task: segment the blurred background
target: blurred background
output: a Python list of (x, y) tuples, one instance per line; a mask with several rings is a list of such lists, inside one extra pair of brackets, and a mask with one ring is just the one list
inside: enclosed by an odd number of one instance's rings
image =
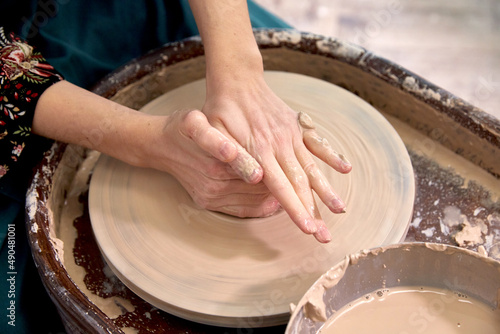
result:
[(259, 4), (300, 31), (311, 32), (348, 41), (362, 46), (375, 54), (398, 64), (500, 119), (500, 0), (310, 0), (306, 1), (288, 0), (254, 0)]

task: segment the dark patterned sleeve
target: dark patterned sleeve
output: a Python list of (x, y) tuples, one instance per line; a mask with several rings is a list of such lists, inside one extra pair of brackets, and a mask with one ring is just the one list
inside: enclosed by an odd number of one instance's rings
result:
[(0, 180), (8, 178), (12, 171), (24, 163), (23, 153), (32, 140), (31, 127), (37, 102), (42, 93), (53, 84), (63, 79), (61, 75), (54, 70), (34, 48), (13, 34), (6, 35), (0, 26)]

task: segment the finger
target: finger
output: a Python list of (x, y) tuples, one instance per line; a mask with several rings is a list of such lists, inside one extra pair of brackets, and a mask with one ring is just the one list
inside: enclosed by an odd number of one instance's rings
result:
[(318, 231), (314, 234), (315, 239), (322, 243), (327, 243), (331, 241), (332, 239), (331, 233), (329, 231), (326, 225), (323, 223), (318, 227)]
[[(247, 183), (239, 179), (235, 179), (231, 180), (226, 180), (222, 181), (212, 180), (204, 180), (204, 187), (199, 187), (197, 193), (206, 198), (211, 200), (215, 200), (219, 198), (225, 198), (234, 195), (260, 196), (269, 195), (270, 192), (265, 184), (261, 183), (253, 185)], [(192, 184), (195, 186), (197, 184)]]
[(345, 204), (332, 188), (328, 180), (320, 170), (309, 152), (305, 149), (298, 152), (297, 156), (305, 172), (313, 190), (314, 190), (324, 204), (334, 213), (345, 213)]
[(252, 184), (256, 184), (261, 181), (263, 176), (263, 172), (262, 168), (258, 162), (239, 144), (235, 144), (238, 152), (237, 156), (234, 160), (229, 163), (233, 170), (239, 175), (241, 179), (248, 183)]
[[(323, 220), (322, 220), (318, 210), (317, 207), (316, 203), (313, 204), (315, 204), (316, 212), (315, 221), (317, 229), (317, 233), (314, 233), (314, 236), (319, 242), (323, 243), (327, 243), (331, 241), (332, 240), (332, 236)], [(314, 202), (314, 197), (313, 200)]]
[[(261, 167), (255, 159), (242, 147), (238, 144), (231, 141), (218, 130), (210, 125), (205, 115), (197, 111), (192, 111), (188, 124), (193, 125), (188, 129), (188, 133), (193, 140), (203, 149), (221, 161), (228, 162), (232, 168), (241, 179), (250, 184), (256, 184), (262, 180), (263, 172)], [(233, 155), (236, 148), (236, 156)]]
[[(311, 187), (307, 176), (299, 162), (295, 159), (286, 159), (280, 164), (285, 174), (289, 181), (292, 185), (295, 192), (299, 198), (304, 207), (307, 209), (309, 214), (315, 219), (322, 219), (319, 213), (313, 196)], [(290, 154), (284, 154), (287, 156), (296, 156), (293, 152)]]
[[(185, 188), (193, 189), (198, 195), (209, 199), (227, 196), (234, 194), (239, 194), (258, 195), (269, 194), (270, 192), (266, 185), (262, 182), (255, 184), (249, 184), (240, 179), (230, 167), (226, 164), (221, 167), (223, 167), (234, 173), (233, 177), (224, 174), (224, 171), (212, 171), (204, 169), (200, 170), (196, 169), (188, 169), (183, 165), (176, 166), (175, 171), (173, 174)], [(222, 174), (220, 178), (216, 175), (220, 173)], [(214, 159), (211, 160), (218, 162)]]
[(184, 118), (183, 127), (180, 129), (181, 133), (190, 138), (205, 151), (213, 156), (217, 159), (224, 162), (230, 162), (237, 158), (238, 154), (238, 150), (235, 144), (209, 123), (205, 115), (200, 110), (193, 110), (185, 114)]
[(271, 192), (280, 203), (282, 207), (288, 214), (294, 223), (306, 234), (312, 234), (317, 232), (317, 228), (313, 218), (297, 196), (293, 187), (274, 156), (269, 156), (263, 160), (263, 167), (265, 171), (263, 181)]
[(337, 152), (331, 147), (326, 138), (323, 138), (318, 135), (314, 129), (309, 129), (304, 131), (303, 132), (303, 137), (304, 143), (309, 151), (316, 156), (340, 173), (347, 173), (351, 171), (352, 167), (351, 163), (347, 159), (344, 155)]
[(311, 190), (311, 192), (310, 192), (313, 204), (313, 212), (312, 214), (314, 218), (314, 221), (316, 225), (317, 231), (313, 234), (316, 239), (317, 240), (322, 243), (327, 243), (331, 241), (332, 237), (326, 225), (323, 220), (319, 211), (314, 197)]
[(265, 197), (253, 195), (254, 196), (249, 196), (246, 194), (238, 194), (231, 196), (231, 200), (224, 200), (221, 204), (214, 202), (211, 210), (220, 212), (241, 218), (260, 217), (267, 217), (276, 213), (281, 207), (279, 201), (274, 198), (271, 194), (266, 194)]
[(220, 182), (209, 182), (206, 187), (201, 188), (191, 184), (186, 184), (185, 188), (188, 190), (194, 202), (203, 209), (222, 212), (228, 214), (239, 217), (263, 217), (268, 216), (274, 213), (280, 208), (280, 204), (272, 195), (264, 184), (250, 185), (240, 180), (235, 180)]

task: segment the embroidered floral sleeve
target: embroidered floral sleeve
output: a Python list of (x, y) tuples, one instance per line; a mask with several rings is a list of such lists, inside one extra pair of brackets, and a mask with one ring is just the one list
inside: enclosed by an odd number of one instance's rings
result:
[(63, 79), (61, 75), (56, 72), (52, 66), (47, 63), (40, 53), (35, 51), (34, 48), (13, 34), (5, 35), (4, 30), (0, 26), (0, 179), (4, 176), (19, 163), (20, 157), (29, 141), (31, 134), (31, 126), (37, 101), (44, 90), (53, 84)]

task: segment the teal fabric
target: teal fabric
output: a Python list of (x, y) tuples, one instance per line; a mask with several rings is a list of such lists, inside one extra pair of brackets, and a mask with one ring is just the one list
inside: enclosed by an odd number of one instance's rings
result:
[[(165, 44), (199, 34), (187, 0), (174, 1), (150, 0), (146, 1), (67, 1), (54, 7), (55, 16), (44, 25), (35, 25), (30, 29), (23, 28), (23, 32), (28, 39), (32, 34), (34, 40), (50, 63), (69, 81), (83, 87), (88, 87), (113, 70), (150, 50)], [(253, 2), (248, 1), (250, 16), (253, 27), (290, 27), (286, 23), (272, 15)], [(37, 22), (39, 13), (35, 12), (33, 19)]]
[[(145, 0), (137, 1), (115, 0), (94, 1), (72, 0), (33, 0), (29, 1), (4, 0), (0, 1), (0, 25), (11, 29), (37, 47), (49, 62), (69, 81), (87, 89), (104, 76), (120, 66), (150, 50), (171, 42), (198, 34), (197, 28), (187, 0)], [(0, 194), (0, 290), (3, 297), (0, 300), (0, 333), (47, 334), (59, 334), (65, 332), (55, 309), (42, 285), (32, 258), (25, 231), (24, 220), (24, 202), (14, 199), (25, 192), (32, 171), (19, 172), (19, 181), (12, 184), (10, 190), (3, 193), (16, 194), (15, 196)], [(248, 1), (251, 22), (254, 28), (291, 28), (288, 24), (268, 12), (252, 1)], [(8, 239), (9, 225), (15, 229), (15, 293), (12, 299), (5, 297), (10, 288), (8, 265)], [(8, 324), (9, 304), (11, 300), (15, 300), (15, 327)]]

